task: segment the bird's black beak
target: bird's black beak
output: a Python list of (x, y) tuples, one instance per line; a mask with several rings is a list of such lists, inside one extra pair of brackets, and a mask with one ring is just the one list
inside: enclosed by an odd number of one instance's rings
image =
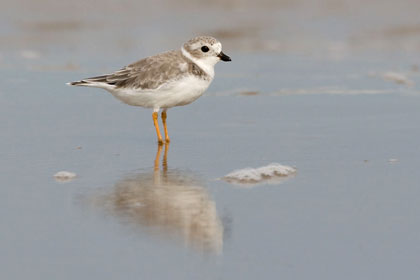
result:
[(231, 61), (231, 58), (222, 52), (220, 52), (218, 56), (222, 61), (227, 61), (225, 62), (230, 61)]

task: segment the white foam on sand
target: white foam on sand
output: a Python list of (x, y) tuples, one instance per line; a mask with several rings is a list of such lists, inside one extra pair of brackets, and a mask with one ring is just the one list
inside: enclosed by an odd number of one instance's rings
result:
[(278, 163), (271, 163), (269, 165), (257, 168), (246, 168), (233, 171), (221, 178), (222, 179), (230, 183), (245, 186), (254, 186), (258, 184), (277, 184), (281, 183), (286, 179), (295, 175), (297, 171), (297, 169), (293, 167), (282, 165)]
[(397, 83), (397, 84), (401, 84), (409, 86), (413, 86), (414, 84), (414, 82), (408, 78), (405, 74), (396, 72), (387, 72), (383, 74), (382, 73), (382, 78), (387, 81), (391, 81)]
[(77, 175), (75, 173), (66, 171), (58, 171), (54, 176), (55, 180), (58, 182), (67, 182), (73, 180)]
[(20, 53), (21, 57), (27, 59), (36, 59), (40, 58), (40, 54), (37, 52), (33, 50), (22, 50)]

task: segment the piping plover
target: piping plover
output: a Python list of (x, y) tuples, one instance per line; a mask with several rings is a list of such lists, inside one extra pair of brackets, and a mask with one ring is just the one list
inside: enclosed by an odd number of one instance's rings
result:
[(230, 57), (222, 52), (222, 46), (220, 42), (214, 38), (207, 36), (199, 36), (188, 41), (178, 50), (171, 51), (148, 57), (131, 64), (111, 74), (104, 75), (83, 79), (79, 81), (68, 83), (68, 85), (97, 87), (102, 88), (108, 91), (115, 97), (128, 105), (139, 106), (153, 109), (153, 121), (155, 126), (159, 144), (163, 143), (158, 123), (158, 114), (160, 109), (162, 109), (161, 117), (164, 129), (166, 143), (170, 141), (168, 134), (166, 122), (167, 115), (166, 110), (172, 107), (186, 105), (194, 101), (201, 96), (211, 83), (214, 77), (214, 66), (219, 60), (226, 61), (231, 61)]

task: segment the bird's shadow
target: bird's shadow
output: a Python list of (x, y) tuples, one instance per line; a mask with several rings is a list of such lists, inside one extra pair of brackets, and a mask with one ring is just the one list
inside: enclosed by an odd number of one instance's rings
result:
[[(192, 172), (168, 168), (168, 157), (169, 143), (162, 145), (158, 145), (153, 170), (139, 172), (125, 176), (116, 182), (113, 188), (104, 194), (96, 195), (95, 202), (109, 214), (115, 217), (121, 222), (143, 230), (155, 236), (170, 237), (190, 247), (202, 252), (221, 253), (223, 248), (223, 225), (216, 211), (216, 205), (208, 193), (202, 180)], [(161, 152), (164, 148), (162, 166), (160, 167)]]

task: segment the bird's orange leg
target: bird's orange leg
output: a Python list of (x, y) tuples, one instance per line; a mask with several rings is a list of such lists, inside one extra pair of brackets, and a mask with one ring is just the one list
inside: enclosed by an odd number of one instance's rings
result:
[(165, 142), (168, 143), (170, 142), (170, 139), (168, 133), (166, 121), (167, 117), (166, 110), (163, 110), (161, 114), (162, 121), (164, 129), (165, 137)]
[(153, 112), (153, 120), (156, 131), (157, 136), (159, 145), (162, 145), (163, 143), (162, 137), (159, 129), (158, 120), (158, 112)]

